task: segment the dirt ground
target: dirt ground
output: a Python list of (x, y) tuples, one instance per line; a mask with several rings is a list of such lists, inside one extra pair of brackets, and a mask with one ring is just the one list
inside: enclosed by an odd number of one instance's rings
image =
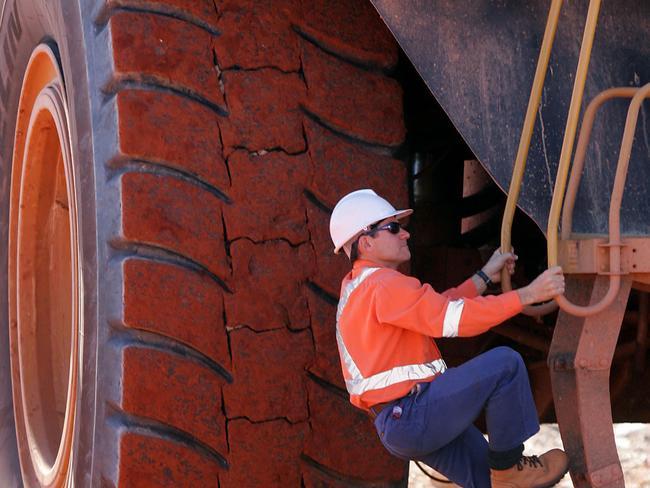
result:
[[(650, 488), (650, 424), (626, 423), (622, 424), (616, 424), (614, 428), (619, 455), (625, 476), (626, 488)], [(537, 454), (555, 447), (562, 447), (559, 431), (556, 424), (546, 424), (541, 427), (540, 433), (525, 443), (525, 454)], [(421, 488), (442, 487), (449, 488), (458, 486), (454, 484), (436, 482), (425, 476), (415, 464), (411, 462), (408, 488)], [(566, 475), (561, 482), (555, 486), (559, 488), (569, 488), (573, 486), (569, 475)]]

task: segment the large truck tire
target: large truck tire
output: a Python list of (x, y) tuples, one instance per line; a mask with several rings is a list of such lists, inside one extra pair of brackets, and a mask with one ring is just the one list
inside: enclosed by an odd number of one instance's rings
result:
[(344, 257), (333, 255), (327, 229), (329, 211), (344, 192), (371, 186), (400, 206), (408, 204), (406, 166), (392, 156), (405, 139), (401, 87), (390, 75), (397, 62), (397, 47), (369, 3), (341, 1), (81, 0), (5, 0), (0, 35), (0, 263), (0, 475), (3, 486), (224, 486), (405, 486), (406, 465), (385, 453), (367, 416), (349, 406), (342, 382), (333, 335), (338, 285), (348, 266)]

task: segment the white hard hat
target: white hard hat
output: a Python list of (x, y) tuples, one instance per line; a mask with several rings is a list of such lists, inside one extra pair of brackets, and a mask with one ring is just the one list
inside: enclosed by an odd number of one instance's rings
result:
[(386, 200), (378, 195), (371, 189), (363, 189), (349, 193), (338, 202), (333, 210), (330, 220), (330, 234), (335, 247), (334, 252), (338, 253), (343, 246), (360, 233), (367, 229), (370, 225), (390, 217), (402, 218), (413, 213), (413, 209), (397, 210)]

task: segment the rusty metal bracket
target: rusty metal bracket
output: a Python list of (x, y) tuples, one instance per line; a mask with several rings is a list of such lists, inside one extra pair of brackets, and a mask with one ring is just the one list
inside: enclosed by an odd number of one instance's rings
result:
[[(617, 275), (640, 274), (650, 273), (650, 238), (637, 237), (624, 239), (620, 244), (610, 244), (603, 238), (583, 238), (574, 235), (573, 238), (560, 241), (558, 261), (566, 274), (582, 274)], [(610, 265), (610, 253), (612, 248), (620, 254), (620, 269), (612, 271)]]
[(551, 371), (566, 371), (574, 369), (575, 361), (575, 354), (567, 353), (548, 355), (547, 361), (549, 365)]
[[(623, 276), (616, 298), (608, 308), (588, 317), (573, 316), (562, 309), (559, 313), (548, 358), (557, 417), (564, 446), (571, 461), (571, 476), (576, 488), (591, 488), (597, 486), (612, 488), (624, 488), (623, 479), (617, 475), (620, 470), (612, 424), (609, 383), (611, 366), (632, 283), (632, 276)], [(588, 273), (588, 275), (567, 275), (567, 295), (574, 301), (596, 303), (609, 288), (609, 278)]]
[(561, 354), (559, 355), (549, 356), (548, 362), (551, 366), (552, 371), (586, 370), (591, 371), (609, 370), (611, 366), (611, 360), (604, 357), (591, 357), (588, 359), (584, 357), (578, 359), (575, 355), (569, 354)]

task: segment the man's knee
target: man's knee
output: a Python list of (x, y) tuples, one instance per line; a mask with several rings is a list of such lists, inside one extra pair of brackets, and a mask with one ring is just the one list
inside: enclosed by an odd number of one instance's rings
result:
[(506, 346), (500, 346), (489, 351), (493, 356), (496, 363), (500, 365), (505, 369), (514, 373), (525, 369), (525, 365), (523, 359), (519, 353), (511, 348)]

